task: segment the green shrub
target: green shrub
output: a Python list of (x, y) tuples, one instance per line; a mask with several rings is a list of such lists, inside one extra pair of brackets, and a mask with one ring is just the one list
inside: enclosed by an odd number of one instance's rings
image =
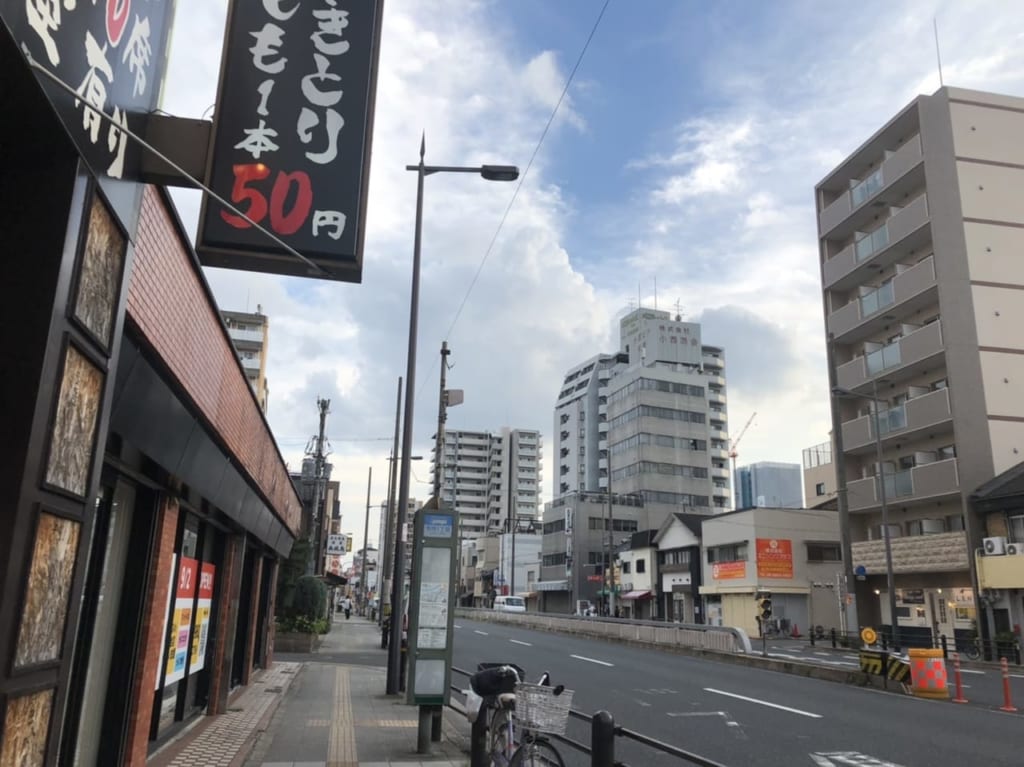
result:
[(304, 617), (312, 621), (320, 620), (326, 617), (326, 610), (327, 590), (325, 584), (319, 579), (313, 576), (304, 576), (298, 579), (290, 612), (290, 617)]
[(308, 633), (325, 634), (329, 631), (330, 623), (326, 618), (315, 619), (311, 619), (305, 616), (295, 616), (293, 617), (285, 617), (277, 619), (277, 631), (287, 633)]

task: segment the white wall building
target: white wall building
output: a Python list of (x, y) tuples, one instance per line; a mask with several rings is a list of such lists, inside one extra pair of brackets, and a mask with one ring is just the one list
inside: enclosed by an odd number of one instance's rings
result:
[(701, 326), (672, 316), (669, 312), (641, 308), (628, 313), (620, 322), (620, 351), (595, 356), (569, 370), (564, 380), (553, 412), (557, 471), (553, 481), (555, 498), (572, 493), (607, 490), (610, 484), (616, 494), (640, 494), (651, 517), (651, 525), (657, 527), (669, 513), (685, 511), (703, 513), (730, 509), (724, 350), (701, 343)]
[(453, 503), (459, 514), (461, 539), (469, 539), (509, 529), (510, 520), (515, 516), (521, 528), (537, 520), (540, 494), (542, 442), (540, 432), (533, 430), (504, 428), (498, 433), (462, 430), (446, 430), (444, 437), (442, 495), (445, 503)]

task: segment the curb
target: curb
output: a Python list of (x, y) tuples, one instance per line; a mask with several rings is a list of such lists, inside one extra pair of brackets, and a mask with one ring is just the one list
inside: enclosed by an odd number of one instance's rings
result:
[(306, 664), (301, 663), (295, 674), (291, 678), (287, 685), (270, 705), (265, 713), (257, 722), (254, 729), (241, 745), (235, 755), (229, 763), (228, 767), (243, 767), (244, 763), (252, 753), (259, 739), (268, 728), (276, 712), (287, 695), (291, 690), (296, 678), (305, 670)]

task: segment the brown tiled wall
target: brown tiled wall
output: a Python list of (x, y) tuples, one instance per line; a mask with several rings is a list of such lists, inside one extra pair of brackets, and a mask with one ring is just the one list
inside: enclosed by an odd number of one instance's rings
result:
[(164, 611), (168, 596), (168, 575), (171, 568), (179, 513), (178, 501), (171, 497), (164, 497), (159, 506), (153, 564), (142, 616), (142, 646), (133, 683), (132, 697), (134, 701), (127, 728), (126, 767), (141, 767), (146, 764), (147, 749), (153, 710), (153, 698), (160, 666), (164, 658)]
[(176, 225), (166, 211), (163, 198), (153, 186), (145, 188), (137, 236), (134, 265), (127, 301), (127, 313), (156, 351), (251, 478), (255, 481), (284, 523), (296, 534), (300, 523), (300, 503), (287, 474), (285, 466), (214, 307), (210, 303), (190, 251), (186, 249)]
[(244, 537), (237, 535), (229, 535), (226, 541), (223, 561), (220, 570), (222, 572), (216, 625), (213, 629), (213, 634), (216, 638), (212, 666), (210, 674), (210, 686), (207, 713), (211, 715), (225, 713), (227, 709), (228, 694), (230, 689), (233, 655), (238, 614), (241, 576), (244, 559)]

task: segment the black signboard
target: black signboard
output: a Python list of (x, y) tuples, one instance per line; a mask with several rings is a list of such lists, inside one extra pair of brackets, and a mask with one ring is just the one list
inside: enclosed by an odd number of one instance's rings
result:
[(207, 180), (211, 189), (326, 272), (318, 272), (215, 200), (205, 194), (197, 250), (204, 265), (360, 282), (373, 112), (383, 0), (233, 0), (229, 12)]
[[(174, 8), (174, 0), (0, 0), (0, 16), (21, 49), (78, 94), (76, 98), (37, 71), (37, 78), (92, 172), (99, 178), (100, 184), (123, 225), (134, 235), (140, 188), (137, 181), (142, 149), (119, 127), (126, 127), (137, 135), (144, 133), (145, 115), (156, 107), (165, 69), (168, 35)], [(113, 124), (99, 115), (97, 109), (114, 118)], [(16, 119), (11, 114), (2, 119)]]

